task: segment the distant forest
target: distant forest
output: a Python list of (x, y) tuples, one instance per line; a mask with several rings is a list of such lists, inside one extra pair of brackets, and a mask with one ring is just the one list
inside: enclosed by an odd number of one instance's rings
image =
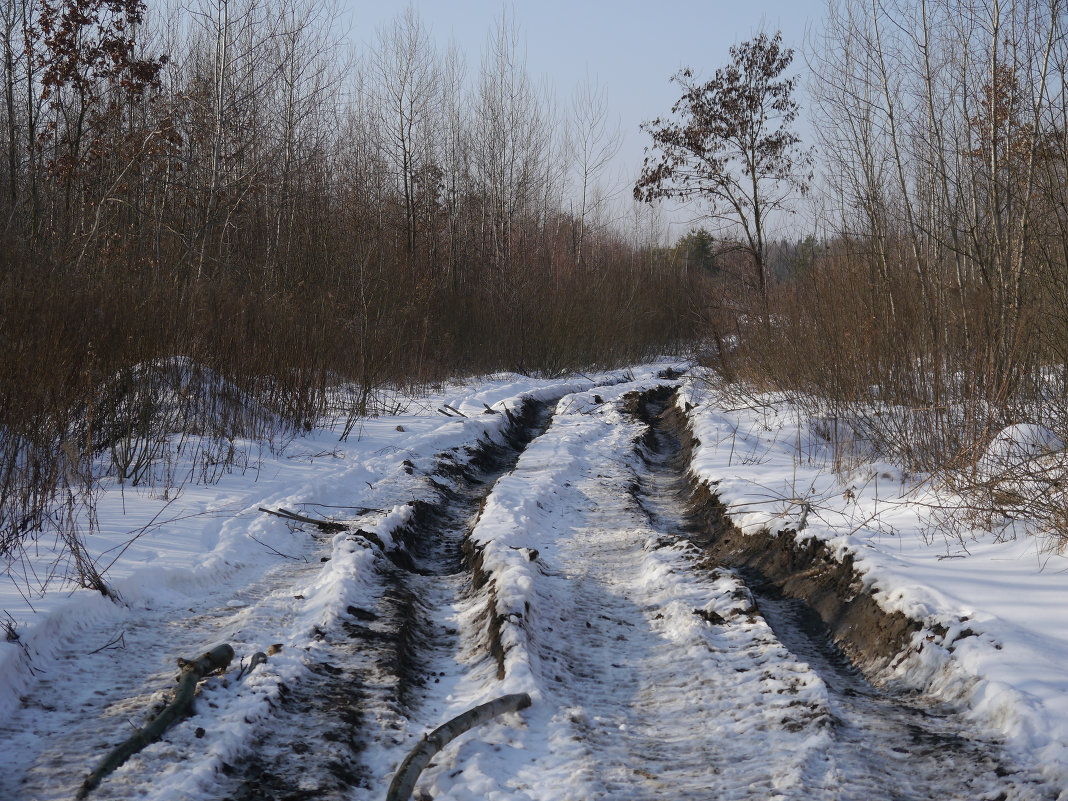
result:
[[(476, 64), (436, 44), (411, 8), (357, 52), (342, 41), (332, 7), (323, 0), (188, 0), (147, 8), (141, 0), (0, 0), (0, 518), (6, 544), (48, 525), (48, 505), (92, 486), (99, 454), (110, 453), (113, 475), (137, 483), (159, 440), (176, 430), (217, 441), (303, 430), (330, 412), (354, 417), (386, 410), (382, 389), (420, 387), (446, 376), (506, 369), (549, 373), (622, 365), (660, 353), (695, 353), (734, 386), (783, 392), (813, 413), (850, 422), (849, 429), (918, 471), (971, 463), (995, 429), (1020, 419), (1039, 420), (1068, 435), (1068, 19), (1059, 0), (1031, 2), (893, 0), (878, 4), (832, 0), (823, 26), (790, 67), (797, 80), (757, 117), (758, 128), (794, 120), (784, 95), (803, 100), (817, 141), (804, 143), (804, 181), (774, 168), (767, 176), (779, 212), (807, 210), (788, 224), (801, 237), (745, 236), (746, 202), (667, 246), (655, 203), (626, 205), (606, 195), (604, 172), (617, 147), (605, 93), (586, 79), (564, 102), (534, 83), (522, 63), (519, 29), (503, 15)], [(728, 61), (726, 53), (677, 76), (694, 102), (701, 76)], [(739, 82), (756, 74), (743, 63)]]
[[(381, 30), (369, 48), (355, 53), (342, 43), (330, 5), (319, 0), (207, 0), (148, 9), (141, 0), (1, 0), (0, 23), (3, 93), (0, 122), (0, 516), (10, 542), (42, 524), (49, 500), (89, 481), (95, 454), (110, 452), (120, 478), (139, 478), (130, 443), (149, 442), (175, 427), (227, 437), (303, 429), (342, 402), (350, 416), (380, 411), (382, 387), (419, 387), (446, 376), (504, 369), (549, 373), (624, 364), (662, 352), (675, 352), (698, 337), (698, 279), (657, 249), (656, 212), (636, 204), (629, 221), (610, 220), (600, 173), (616, 147), (603, 91), (586, 81), (562, 105), (533, 83), (521, 60), (518, 29), (505, 16), (489, 34), (482, 61), (469, 64), (455, 49), (440, 51), (411, 8)], [(173, 369), (176, 356), (199, 372), (194, 382), (224, 381), (244, 409), (215, 400), (191, 402), (190, 371)], [(185, 400), (179, 420), (172, 415), (175, 392)]]

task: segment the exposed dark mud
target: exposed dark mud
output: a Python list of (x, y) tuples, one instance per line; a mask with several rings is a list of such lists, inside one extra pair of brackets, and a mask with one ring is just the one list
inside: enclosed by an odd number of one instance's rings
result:
[(814, 538), (798, 544), (793, 531), (786, 530), (774, 535), (766, 532), (747, 537), (727, 519), (725, 510), (710, 486), (702, 483), (694, 487), (690, 500), (692, 516), (691, 538), (721, 564), (747, 569), (750, 578), (758, 578), (761, 584), (785, 596), (802, 600), (817, 614), (852, 661), (872, 675), (888, 665), (906, 649), (914, 633), (921, 629), (921, 624), (898, 612), (887, 612), (865, 591), (850, 554), (838, 561), (824, 543)]
[(746, 536), (731, 524), (712, 487), (695, 481), (687, 473), (694, 440), (684, 416), (674, 405), (673, 388), (663, 387), (629, 397), (627, 408), (649, 426), (639, 448), (649, 470), (653, 492), (674, 494), (683, 514), (674, 529), (704, 550), (710, 567), (733, 567), (753, 594), (756, 606), (784, 647), (816, 672), (827, 688), (829, 715), (820, 723), (826, 745), (805, 770), (804, 782), (816, 797), (855, 799), (885, 798), (918, 801), (925, 799), (1052, 799), (1058, 795), (1031, 771), (1016, 768), (999, 743), (965, 723), (955, 712), (918, 695), (895, 692), (875, 685), (868, 678), (903, 651), (920, 624), (902, 615), (884, 612), (863, 589), (850, 558), (839, 562), (816, 540), (798, 545), (792, 532)]
[(884, 611), (864, 589), (850, 555), (839, 561), (823, 543), (815, 538), (798, 544), (793, 531), (745, 535), (732, 524), (712, 485), (686, 474), (695, 442), (684, 413), (672, 401), (674, 387), (662, 387), (652, 392), (633, 396), (629, 403), (630, 410), (650, 426), (646, 444), (654, 449), (667, 447), (670, 466), (678, 475), (676, 491), (685, 493), (688, 512), (685, 528), (688, 538), (707, 552), (711, 560), (720, 565), (745, 569), (749, 577), (784, 597), (800, 599), (818, 615), (849, 659), (869, 675), (873, 675), (901, 654), (921, 625), (903, 614)]
[[(498, 606), (495, 591), (489, 575), (484, 571), (482, 549), (466, 536), (476, 526), (488, 491), (479, 496), (477, 513), (467, 528), (462, 544), (464, 559), (472, 580), (471, 591), (486, 589), (487, 600), (483, 614), (488, 639), (487, 648), (497, 665), (498, 678), (503, 679), (505, 675), (505, 650), (501, 641), (501, 634), (503, 621), (497, 611)], [(514, 417), (514, 424), (510, 431), (513, 438), (509, 440), (509, 450), (499, 457), (490, 452), (482, 462), (483, 468), (496, 478), (514, 467), (523, 449), (536, 437), (545, 432), (551, 421), (551, 411), (547, 405), (529, 403), (524, 406), (521, 414)]]
[[(235, 800), (299, 801), (345, 797), (352, 788), (371, 788), (372, 776), (360, 757), (371, 741), (400, 743), (409, 716), (417, 710), (432, 679), (428, 666), (438, 652), (456, 650), (457, 632), (436, 622), (433, 610), (445, 600), (475, 591), (484, 583), (478, 551), (466, 542), (483, 502), (497, 478), (513, 468), (526, 445), (547, 427), (551, 412), (545, 404), (528, 402), (518, 414), (512, 413), (503, 444), (483, 439), (462, 455), (451, 451), (438, 454), (436, 470), (425, 478), (433, 490), (434, 500), (412, 502), (413, 513), (407, 524), (393, 535), (400, 547), (386, 551), (377, 537), (356, 531), (350, 537), (376, 552), (376, 579), (382, 587), (375, 609), (348, 608), (346, 617), (330, 631), (317, 631), (315, 647), (308, 650), (307, 671), (299, 685), (285, 689), (271, 724), (262, 728), (249, 756), (229, 771), (231, 786), (224, 798)], [(491, 641), (484, 645), (491, 654), (500, 651), (491, 626)]]

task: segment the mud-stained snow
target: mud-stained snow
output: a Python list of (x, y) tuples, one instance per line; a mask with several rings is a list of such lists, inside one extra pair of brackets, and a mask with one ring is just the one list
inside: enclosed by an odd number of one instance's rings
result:
[(797, 781), (827, 713), (821, 681), (781, 646), (752, 607), (748, 592), (730, 573), (693, 570), (698, 554), (667, 532), (656, 530), (635, 495), (640, 461), (635, 448), (643, 427), (623, 417), (615, 401), (634, 384), (607, 390), (566, 398), (559, 404), (552, 426), (524, 452), (515, 471), (498, 482), (471, 537), (482, 549), (484, 569), (491, 575), (505, 652), (503, 680), (489, 683), (484, 673), (457, 685), (438, 716), (445, 717), (504, 692), (530, 692), (535, 704), (518, 719), (491, 726), (447, 749), (422, 785), (435, 798), (539, 799), (646, 798), (770, 797)]
[[(18, 635), (0, 644), (0, 799), (69, 799), (107, 751), (156, 714), (173, 691), (177, 657), (193, 658), (219, 643), (229, 642), (238, 654), (228, 675), (204, 682), (194, 717), (177, 726), (105, 780), (98, 798), (210, 799), (261, 738), (292, 688), (306, 685), (316, 671), (330, 673), (340, 645), (327, 636), (362, 612), (374, 614), (383, 602), (382, 551), (348, 531), (330, 535), (262, 513), (259, 507), (292, 509), (310, 516), (337, 519), (376, 536), (386, 549), (394, 546), (392, 535), (411, 517), (413, 500), (434, 500), (438, 493), (430, 479), (444, 459), (467, 460), (480, 441), (498, 441), (524, 402), (557, 398), (574, 389), (622, 379), (622, 374), (560, 381), (506, 375), (410, 402), (404, 414), (361, 421), (346, 442), (338, 440), (338, 428), (325, 428), (258, 454), (260, 461), (224, 472), (216, 484), (187, 486), (180, 492), (114, 486), (98, 500), (99, 531), (86, 544), (119, 600), (113, 601), (64, 581), (49, 543), (40, 541), (4, 574), (0, 600)], [(407, 724), (403, 711), (383, 698), (366, 724), (386, 745)], [(270, 653), (268, 663), (239, 680), (240, 665), (258, 651)], [(372, 764), (364, 783), (380, 783), (390, 764)], [(436, 410), (447, 404), (465, 416), (446, 417)], [(331, 749), (341, 735), (336, 732), (315, 747)], [(362, 677), (373, 684), (373, 664)], [(294, 732), (291, 742), (306, 739), (305, 733)]]
[[(18, 636), (0, 645), (0, 799), (68, 799), (104, 753), (158, 711), (173, 689), (175, 661), (228, 641), (238, 654), (231, 671), (202, 683), (195, 712), (105, 780), (94, 797), (113, 799), (382, 799), (395, 768), (425, 733), (456, 714), (506, 693), (528, 692), (534, 704), (463, 735), (437, 755), (417, 786), (416, 799), (575, 799), (1065, 799), (1068, 692), (1062, 667), (1068, 657), (1063, 578), (1035, 563), (1028, 541), (996, 544), (976, 538), (959, 558), (925, 536), (921, 505), (889, 464), (858, 465), (852, 473), (835, 472), (816, 432), (785, 408), (729, 409), (712, 403), (702, 383), (684, 375), (679, 399), (700, 439), (691, 469), (716, 487), (737, 523), (753, 533), (797, 527), (855, 558), (880, 605), (912, 615), (928, 626), (891, 672), (872, 683), (845, 663), (803, 607), (746, 587), (745, 577), (717, 566), (688, 541), (675, 445), (628, 413), (628, 394), (680, 382), (667, 363), (602, 376), (543, 381), (509, 374), (444, 388), (390, 416), (361, 421), (346, 442), (329, 426), (273, 448), (249, 443), (249, 465), (180, 492), (110, 487), (98, 501), (101, 530), (88, 542), (119, 602), (46, 576), (56, 563), (45, 542), (4, 576), (0, 598)], [(343, 521), (350, 528), (330, 534), (261, 513), (259, 506)], [(249, 675), (240, 670), (257, 650), (271, 655)]]
[[(1026, 519), (998, 535), (951, 512), (961, 499), (864, 451), (832, 448), (826, 422), (811, 418), (775, 394), (725, 400), (700, 373), (687, 377), (676, 402), (686, 410), (698, 444), (690, 467), (699, 479), (712, 483), (735, 524), (749, 534), (795, 530), (798, 542), (817, 537), (841, 557), (851, 555), (864, 584), (884, 610), (901, 612), (925, 626), (883, 681), (914, 690), (959, 709), (995, 737), (1003, 738), (1018, 759), (1046, 777), (1068, 799), (1068, 622), (1068, 559), (1041, 537), (1029, 534)], [(1000, 433), (980, 461), (979, 470), (1000, 470), (1021, 460), (1039, 463), (1061, 444), (1055, 435), (1036, 425), (1017, 425)], [(850, 439), (844, 426), (839, 438)]]
[(423, 781), (424, 792), (436, 799), (677, 799), (971, 799), (986, 798), (1051, 799), (1057, 795), (1030, 771), (1003, 760), (998, 744), (941, 708), (872, 688), (815, 629), (782, 640), (767, 621), (800, 631), (789, 602), (760, 601), (775, 613), (766, 619), (738, 575), (708, 565), (683, 537), (683, 502), (673, 491), (671, 471), (642, 443), (644, 427), (620, 412), (619, 398), (639, 387), (627, 385), (565, 398), (558, 406), (552, 426), (522, 455), (515, 471), (498, 482), (471, 537), (481, 548), (483, 569), (490, 574), (504, 649), (503, 676), (496, 684), (483, 672), (472, 682), (458, 682), (437, 717), (444, 718), (502, 692), (530, 692), (533, 708), (449, 747)]

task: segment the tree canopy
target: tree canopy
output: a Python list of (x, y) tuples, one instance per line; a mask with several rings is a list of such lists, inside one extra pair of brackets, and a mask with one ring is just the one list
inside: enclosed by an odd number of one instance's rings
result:
[(793, 60), (793, 50), (782, 46), (782, 35), (761, 33), (751, 40), (730, 48), (730, 64), (717, 70), (709, 81), (699, 81), (690, 67), (682, 70), (671, 79), (683, 87), (683, 94), (671, 109), (672, 117), (645, 122), (642, 127), (652, 138), (634, 194), (637, 199), (650, 202), (661, 199), (697, 199), (707, 204), (707, 218), (726, 226), (740, 226), (746, 247), (752, 257), (765, 301), (767, 294), (767, 279), (764, 267), (768, 214), (787, 208), (787, 200), (794, 192), (804, 192), (811, 177), (812, 157), (792, 128), (800, 109), (794, 98), (797, 77), (783, 77)]

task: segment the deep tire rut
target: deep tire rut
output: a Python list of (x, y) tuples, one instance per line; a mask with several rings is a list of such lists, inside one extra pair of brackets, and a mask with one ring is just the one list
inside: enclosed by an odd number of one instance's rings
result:
[[(803, 597), (790, 596), (791, 589), (803, 595), (793, 574), (799, 568), (787, 558), (775, 559), (766, 555), (775, 549), (755, 539), (743, 550), (754, 558), (740, 561), (738, 574), (753, 595), (756, 607), (786, 651), (814, 671), (827, 689), (827, 717), (817, 725), (825, 743), (808, 757), (802, 775), (802, 788), (815, 797), (865, 801), (879, 797), (896, 801), (1052, 799), (1058, 795), (1032, 771), (1015, 767), (998, 739), (983, 734), (954, 711), (915, 694), (898, 692), (872, 683), (865, 674), (874, 675), (901, 646), (902, 634), (916, 624), (882, 612), (869, 597), (858, 602), (850, 565), (831, 564), (823, 577), (810, 579), (812, 585), (822, 587), (818, 598), (826, 600), (827, 587), (849, 586), (848, 599), (838, 599), (838, 605), (851, 604), (850, 626), (831, 627)], [(678, 511), (661, 519), (676, 519), (678, 532), (704, 546), (721, 563), (731, 564), (729, 549), (716, 547), (718, 540), (743, 537), (722, 514), (708, 515), (707, 486), (697, 492), (686, 476), (689, 432), (682, 425), (668, 389), (661, 389), (640, 397), (633, 411), (650, 426), (643, 444), (651, 491), (645, 495), (662, 514), (665, 497)], [(754, 564), (767, 569), (779, 564), (779, 572), (762, 573)], [(868, 631), (852, 631), (863, 621)]]
[[(528, 402), (516, 417), (504, 446), (482, 440), (461, 457), (447, 452), (438, 455), (438, 470), (426, 477), (437, 499), (413, 502), (413, 517), (395, 536), (404, 548), (385, 554), (358, 531), (351, 537), (363, 547), (376, 548), (374, 581), (379, 585), (374, 609), (348, 608), (337, 626), (315, 633), (315, 642), (307, 649), (307, 677), (286, 690), (268, 725), (261, 725), (248, 757), (229, 769), (232, 787), (222, 796), (233, 801), (349, 798), (356, 789), (377, 796), (381, 779), (368, 764), (381, 762), (383, 752), (395, 753), (406, 741), (410, 718), (417, 715), (437, 677), (429, 667), (460, 648), (457, 629), (442, 619), (441, 610), (460, 601), (474, 589), (472, 566), (464, 556), (464, 541), (496, 479), (514, 466), (526, 445), (548, 425), (550, 416), (547, 404)], [(378, 752), (367, 760), (368, 750)]]
[[(230, 598), (216, 597), (190, 630), (170, 607), (147, 611), (129, 634), (132, 646), (172, 625), (178, 632), (173, 646), (186, 651), (211, 636), (238, 637), (263, 602), (315, 578), (319, 560), (357, 554), (361, 587), (322, 624), (307, 632), (291, 596), (262, 606), (295, 631), (293, 670), (275, 685), (261, 718), (243, 721), (239, 754), (211, 778), (211, 797), (233, 801), (380, 798), (394, 766), (427, 729), (455, 712), (454, 705), (515, 681), (528, 683), (536, 701), (530, 712), (443, 750), (419, 786), (440, 800), (470, 801), (473, 793), (526, 801), (768, 799), (1045, 801), (1058, 797), (1032, 770), (1016, 766), (996, 738), (984, 736), (953, 710), (878, 685), (878, 671), (898, 650), (913, 621), (879, 617), (874, 600), (857, 600), (850, 565), (828, 564), (817, 548), (794, 554), (784, 538), (740, 538), (707, 484), (696, 485), (689, 475), (689, 433), (668, 385), (606, 401), (597, 395), (559, 406), (555, 420), (547, 404), (528, 402), (502, 445), (483, 440), (465, 452), (439, 452), (433, 473), (418, 477), (426, 489), (388, 550), (372, 531), (349, 531), (329, 543), (307, 539), (304, 563), (286, 562)], [(68, 797), (85, 774), (60, 753), (149, 704), (143, 688), (165, 684), (158, 664), (125, 680), (133, 699), (106, 710), (88, 689), (75, 693), (76, 678), (61, 677), (62, 691), (91, 707), (95, 723), (69, 734), (60, 731), (22, 772), (0, 780), (0, 796), (22, 799)], [(101, 799), (144, 796), (153, 773), (196, 758), (195, 722), (186, 720), (174, 740), (100, 790)], [(214, 679), (197, 703), (223, 703), (235, 693)], [(850, 627), (827, 626), (827, 609), (840, 609), (849, 594)], [(33, 745), (14, 719), (0, 732)], [(47, 681), (28, 702), (47, 703)], [(525, 589), (499, 584), (519, 577)]]

